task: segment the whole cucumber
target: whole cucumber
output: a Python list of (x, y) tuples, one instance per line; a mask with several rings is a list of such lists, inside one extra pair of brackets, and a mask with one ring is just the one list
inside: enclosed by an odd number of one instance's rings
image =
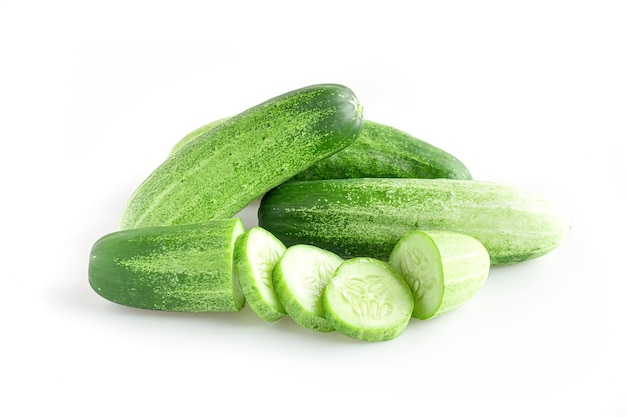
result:
[(290, 182), (283, 184), (266, 194), (261, 201), (258, 213), (259, 226), (268, 230), (288, 246), (301, 243), (314, 245), (332, 251), (345, 258), (364, 256), (387, 260), (394, 246), (402, 236), (412, 230), (438, 230), (462, 233), (473, 237), (483, 244), (489, 253), (491, 264), (511, 264), (542, 256), (557, 247), (565, 238), (570, 228), (569, 218), (561, 205), (542, 193), (512, 185), (492, 182), (449, 179), (406, 179), (362, 178)]
[(335, 84), (322, 84), (302, 88), (278, 96), (255, 106), (207, 130), (181, 148), (154, 170), (132, 195), (123, 212), (120, 222), (120, 229), (203, 222), (215, 218), (233, 216), (273, 187), (277, 186), (314, 163), (346, 147), (356, 139), (363, 127), (362, 108), (354, 93), (347, 87)]
[(473, 179), (467, 167), (458, 159), (444, 150), (393, 127), (365, 119), (363, 129), (360, 135), (353, 143), (344, 149), (320, 161), (293, 177), (292, 180), (304, 180), (308, 181), (326, 179), (359, 178), (438, 178)]

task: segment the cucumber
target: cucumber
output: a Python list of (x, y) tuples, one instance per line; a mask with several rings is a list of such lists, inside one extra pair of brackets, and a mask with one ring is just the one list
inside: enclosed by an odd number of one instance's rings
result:
[(244, 232), (244, 225), (238, 217), (188, 225), (148, 227), (114, 232), (102, 237), (95, 242), (91, 250), (88, 270), (89, 284), (95, 292), (107, 300), (126, 306), (153, 310), (195, 312), (241, 311), (245, 303), (243, 292), (233, 272), (233, 251), (237, 237)]
[(393, 127), (365, 119), (363, 130), (357, 139), (350, 145), (344, 149), (318, 162), (307, 169), (295, 175), (292, 179), (306, 181), (326, 179), (361, 178), (437, 178), (473, 179), (468, 169), (460, 160), (443, 150)]
[(570, 227), (569, 218), (561, 205), (542, 193), (512, 185), (485, 181), (446, 179), (381, 179), (364, 178), (290, 182), (283, 184), (267, 193), (261, 201), (258, 213), (258, 225), (270, 231), (287, 246), (299, 243), (310, 244), (332, 251), (345, 258), (362, 256), (387, 260), (394, 246), (403, 235), (414, 229), (451, 231), (469, 235), (480, 241), (489, 252), (491, 264), (511, 264), (539, 257), (550, 252), (564, 240)]
[(272, 322), (282, 318), (286, 312), (275, 292), (272, 281), (272, 274), (274, 266), (286, 249), (285, 245), (267, 231), (255, 225), (236, 240), (234, 252), (234, 264), (235, 272), (243, 291), (247, 303), (257, 315), (265, 321)]
[[(342, 150), (325, 158), (291, 178), (290, 181), (303, 180), (307, 181), (325, 179), (357, 178), (437, 178), (472, 179), (471, 173), (463, 163), (455, 157), (447, 152), (396, 128), (368, 120), (364, 120), (363, 130), (354, 142)], [(228, 118), (225, 118), (208, 124), (187, 135), (173, 147), (171, 154), (199, 135), (199, 133), (212, 128)]]
[(233, 216), (267, 191), (318, 161), (344, 148), (354, 141), (362, 129), (363, 124), (361, 107), (353, 92), (345, 86), (333, 84), (323, 84), (306, 87), (280, 95), (234, 116), (203, 133), (162, 162), (132, 194), (121, 216), (120, 229), (204, 222), (216, 218)]
[(321, 332), (330, 332), (335, 330), (333, 326), (325, 317), (321, 299), (323, 290), (336, 268), (343, 262), (342, 258), (331, 252), (309, 245), (295, 245), (288, 248), (274, 266), (273, 275), (273, 284), (278, 297), (291, 319), (303, 327)]
[(229, 118), (225, 118), (219, 119), (204, 125), (198, 128), (184, 136), (180, 141), (176, 143), (170, 151), (169, 156), (170, 156), (177, 152), (181, 148), (188, 143), (204, 134), (209, 130), (218, 125)]
[(353, 338), (368, 341), (384, 341), (394, 339), (404, 332), (410, 320), (414, 304), (411, 292), (407, 284), (390, 266), (383, 262), (372, 258), (355, 258), (343, 262), (337, 269), (326, 286), (322, 297), (323, 309), (327, 318), (338, 332)]
[(415, 230), (407, 233), (399, 241), (390, 254), (389, 263), (406, 281), (413, 295), (414, 301), (413, 317), (422, 320), (434, 318), (459, 307), (477, 294), (486, 281), (490, 267), (489, 254), (483, 245), (473, 237), (453, 232), (439, 231), (421, 231)]

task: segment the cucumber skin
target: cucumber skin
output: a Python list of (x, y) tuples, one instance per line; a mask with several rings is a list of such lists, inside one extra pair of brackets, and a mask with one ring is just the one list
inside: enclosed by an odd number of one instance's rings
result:
[(318, 161), (346, 147), (356, 139), (363, 127), (362, 109), (353, 92), (345, 86), (334, 84), (321, 84), (298, 89), (273, 98), (251, 108), (207, 130), (162, 162), (132, 194), (121, 216), (119, 229), (203, 222), (215, 218), (234, 216), (250, 203), (271, 189)]
[(482, 243), (488, 251), (492, 265), (517, 263), (545, 255), (561, 244), (570, 229), (569, 218), (560, 204), (543, 194), (516, 186), (491, 182), (448, 179), (381, 179), (364, 178), (292, 182), (286, 183), (267, 193), (261, 201), (258, 213), (259, 225), (270, 231), (287, 246), (299, 243), (307, 243), (332, 251), (345, 258), (364, 256), (386, 260), (399, 239), (410, 230), (446, 230), (470, 235)]
[(309, 168), (295, 175), (291, 180), (298, 181), (307, 181), (327, 179), (360, 178), (446, 178), (471, 180), (472, 176), (467, 167), (457, 158), (441, 149), (393, 127), (371, 121), (365, 119), (363, 130), (357, 139), (350, 145), (344, 149), (318, 162)]
[[(310, 167), (292, 177), (289, 181), (352, 178), (433, 178), (472, 179), (471, 173), (463, 163), (451, 154), (396, 128), (364, 119), (363, 129), (355, 141), (345, 148), (314, 164)], [(172, 148), (170, 155), (201, 134), (229, 118), (224, 118), (205, 125), (188, 134)]]
[(240, 218), (231, 218), (190, 225), (153, 227), (112, 232), (98, 239), (92, 247), (90, 256), (88, 276), (90, 285), (95, 292), (107, 300), (126, 306), (153, 310), (195, 312), (241, 311), (245, 302), (243, 294), (233, 273), (233, 254), (235, 239), (245, 230)]
[(219, 119), (204, 125), (187, 134), (178, 142), (174, 146), (170, 151), (169, 156), (170, 156), (177, 152), (181, 148), (188, 143), (204, 134), (209, 130), (213, 128), (226, 120), (230, 117)]

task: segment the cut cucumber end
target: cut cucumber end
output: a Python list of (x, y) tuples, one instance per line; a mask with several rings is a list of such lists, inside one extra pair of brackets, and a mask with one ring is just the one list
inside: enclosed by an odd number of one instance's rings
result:
[(338, 267), (325, 289), (323, 295), (323, 307), (327, 318), (340, 333), (352, 338), (368, 341), (384, 341), (393, 339), (403, 333), (407, 326), (412, 314), (414, 303), (410, 289), (406, 283), (387, 263), (371, 258), (354, 258), (344, 262)]
[(297, 323), (303, 327), (322, 332), (330, 332), (335, 330), (324, 314), (321, 298), (324, 289), (328, 281), (336, 269), (344, 261), (341, 257), (329, 251), (309, 245), (295, 245), (286, 249), (276, 264), (273, 271), (273, 284), (278, 298), (284, 307), (288, 315)]
[(233, 228), (233, 232), (231, 242), (231, 247), (232, 283), (233, 302), (236, 310), (239, 311), (245, 306), (246, 301), (244, 292), (240, 282), (237, 276), (234, 266), (234, 260), (236, 243), (239, 237), (245, 233), (245, 227), (243, 223), (239, 218), (235, 223)]
[(254, 312), (265, 321), (272, 322), (282, 318), (286, 312), (274, 290), (272, 279), (272, 273), (274, 266), (285, 250), (285, 245), (272, 234), (261, 227), (255, 226), (244, 233), (236, 241), (234, 253), (234, 261), (235, 273), (240, 283), (246, 300)]
[(424, 320), (432, 317), (439, 308), (442, 302), (444, 289), (443, 268), (441, 262), (441, 256), (436, 244), (428, 234), (420, 231), (412, 231), (403, 236), (390, 254), (389, 263), (406, 281), (414, 298), (414, 304), (413, 317)]
[(405, 234), (398, 242), (390, 254), (389, 263), (404, 279), (412, 290), (414, 301), (413, 317), (423, 320), (431, 319), (459, 307), (475, 295), (482, 287), (488, 275), (490, 267), (490, 259), (487, 249), (476, 239), (470, 236), (454, 232), (440, 231), (422, 231), (414, 230)]

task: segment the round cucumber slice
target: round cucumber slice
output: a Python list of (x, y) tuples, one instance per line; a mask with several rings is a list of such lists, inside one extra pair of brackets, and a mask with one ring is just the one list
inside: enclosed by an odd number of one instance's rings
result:
[(474, 296), (482, 287), (487, 277), (490, 267), (489, 254), (483, 245), (473, 237), (455, 232), (439, 231), (421, 231), (415, 230), (407, 233), (397, 243), (389, 257), (389, 264), (405, 279), (411, 290), (414, 300), (413, 317), (423, 320), (434, 318), (458, 307)]
[(276, 264), (273, 271), (273, 282), (276, 293), (287, 313), (294, 321), (303, 327), (322, 332), (330, 332), (335, 330), (332, 324), (326, 319), (322, 306), (321, 299), (324, 288), (337, 267), (343, 262), (342, 258), (332, 252), (313, 246), (301, 244), (288, 247)]
[(326, 287), (323, 296), (323, 307), (327, 318), (339, 332), (353, 338), (368, 341), (384, 341), (393, 339), (403, 333), (410, 320), (414, 304), (411, 292), (407, 284), (387, 263), (371, 258), (354, 258), (344, 262), (339, 266)]
[(261, 227), (255, 226), (248, 230), (237, 239), (234, 252), (234, 263), (235, 273), (239, 280), (246, 300), (254, 312), (265, 321), (272, 322), (277, 320), (284, 316), (286, 312), (274, 290), (272, 280), (272, 273), (274, 266), (285, 250), (286, 246), (272, 234)]

